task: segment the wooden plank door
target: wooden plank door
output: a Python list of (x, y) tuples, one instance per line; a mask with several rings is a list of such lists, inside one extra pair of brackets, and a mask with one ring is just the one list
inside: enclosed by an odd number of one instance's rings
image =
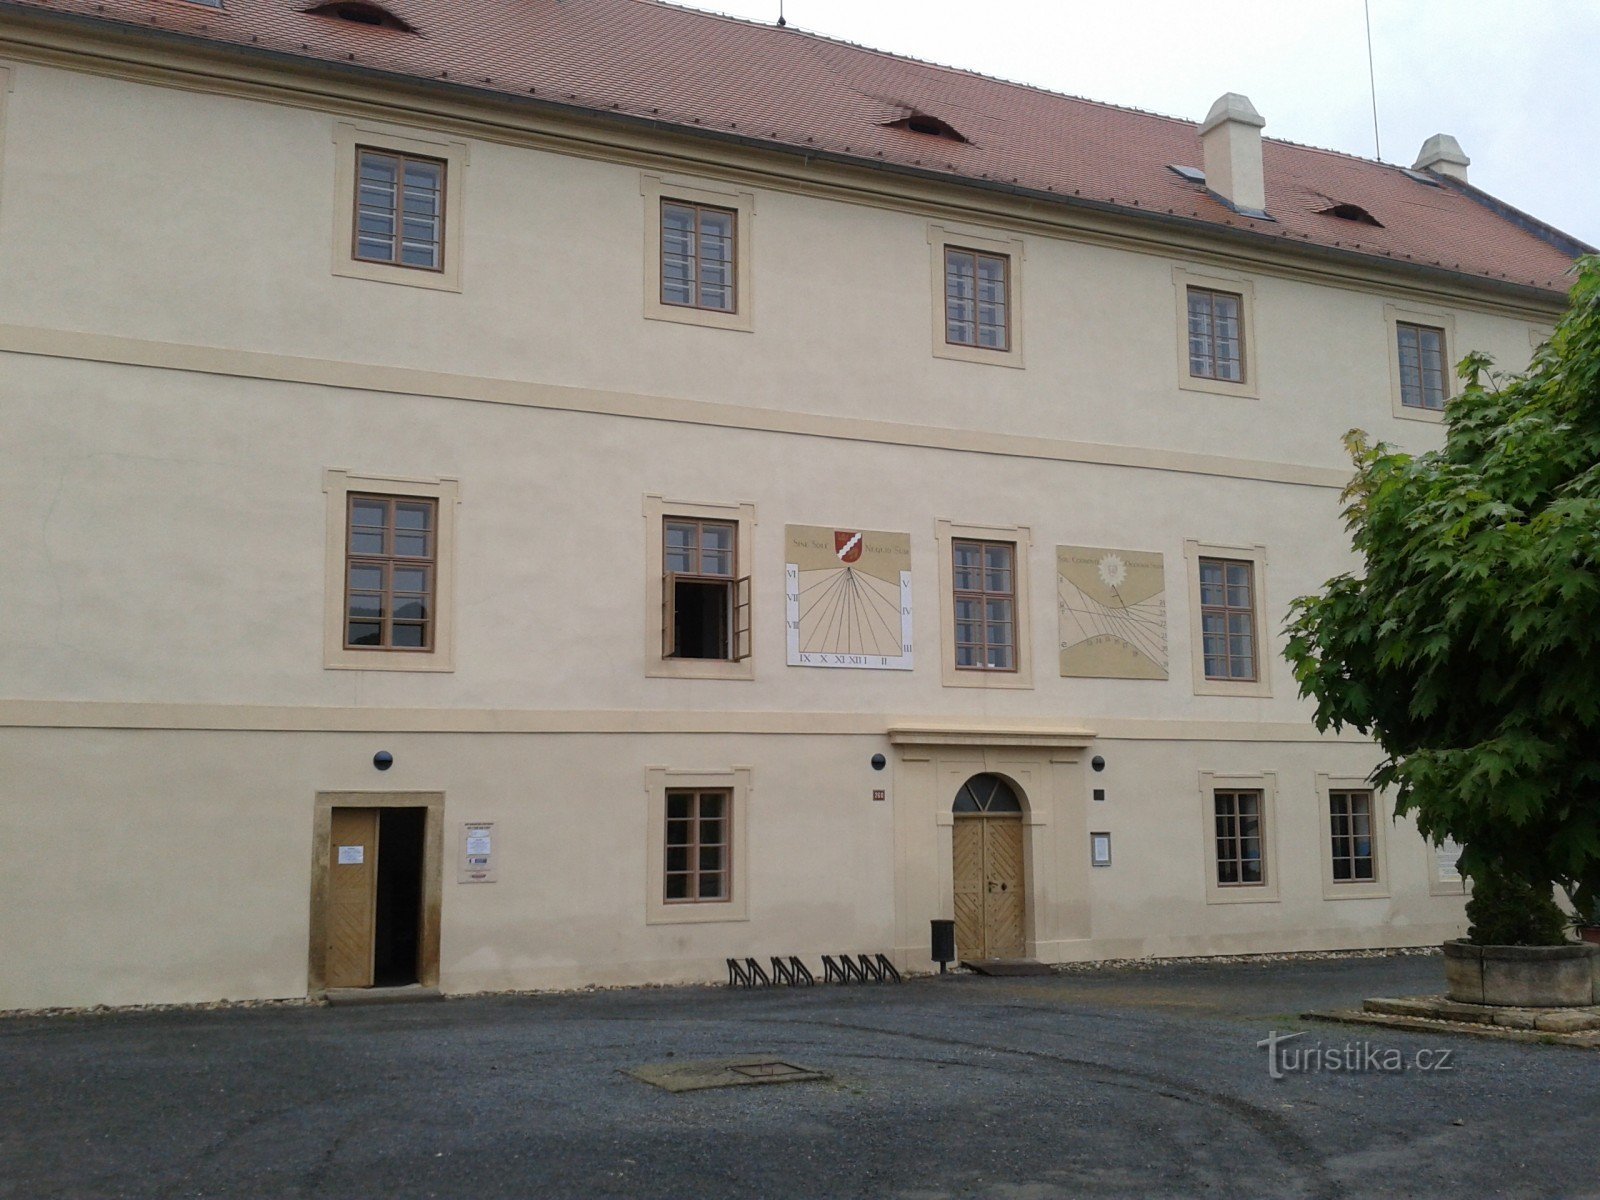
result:
[(330, 836), (325, 981), (327, 987), (370, 987), (373, 983), (379, 810), (372, 808), (334, 808), (330, 815)]
[(956, 927), (956, 950), (958, 959), (979, 959), (985, 957), (984, 944), (983, 882), (984, 878), (983, 856), (984, 826), (986, 822), (980, 818), (957, 817), (954, 822), (953, 845), (954, 912)]
[(1025, 950), (1022, 822), (1017, 818), (989, 817), (980, 822), (984, 831), (984, 932), (985, 956), (991, 958), (1021, 958)]

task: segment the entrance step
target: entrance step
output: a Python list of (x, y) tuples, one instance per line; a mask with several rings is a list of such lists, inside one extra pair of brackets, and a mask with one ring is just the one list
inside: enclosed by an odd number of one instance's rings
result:
[(1049, 975), (1053, 973), (1051, 967), (1036, 960), (1020, 959), (983, 959), (981, 960), (963, 960), (960, 965), (976, 973), (988, 976), (1028, 976)]
[(327, 1003), (334, 1006), (374, 1005), (432, 1001), (439, 1001), (444, 998), (438, 987), (428, 987), (413, 985), (361, 988), (329, 988), (326, 992)]

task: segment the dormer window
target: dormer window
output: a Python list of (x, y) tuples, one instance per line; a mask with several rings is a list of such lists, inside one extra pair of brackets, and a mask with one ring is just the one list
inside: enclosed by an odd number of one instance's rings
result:
[(904, 117), (885, 123), (885, 127), (905, 129), (915, 133), (938, 137), (957, 142), (965, 143), (969, 140), (952, 126), (938, 117), (918, 111), (914, 111)]
[(1335, 203), (1329, 207), (1317, 210), (1322, 215), (1328, 215), (1340, 219), (1382, 228), (1382, 224), (1365, 209), (1357, 205), (1349, 203)]
[(308, 13), (357, 24), (412, 33), (417, 32), (415, 28), (382, 6), (369, 0), (333, 0), (333, 2), (318, 4), (304, 11)]

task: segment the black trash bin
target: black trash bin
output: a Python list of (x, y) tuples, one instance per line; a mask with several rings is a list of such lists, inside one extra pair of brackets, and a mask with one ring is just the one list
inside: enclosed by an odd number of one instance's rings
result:
[(931, 958), (940, 964), (940, 973), (946, 973), (948, 964), (956, 959), (955, 934), (955, 923), (953, 919), (933, 919), (931, 923)]

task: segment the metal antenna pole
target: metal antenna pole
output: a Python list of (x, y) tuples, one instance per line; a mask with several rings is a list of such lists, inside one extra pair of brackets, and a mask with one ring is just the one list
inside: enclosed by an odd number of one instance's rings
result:
[(778, 27), (786, 27), (786, 20), (784, 14), (784, 0), (779, 0), (779, 13), (777, 23)]
[(1377, 100), (1376, 94), (1370, 10), (1370, 0), (1363, 0), (1366, 23), (1366, 33), (1369, 64), (1369, 74), (1375, 145), (1375, 157), (1382, 162)]

